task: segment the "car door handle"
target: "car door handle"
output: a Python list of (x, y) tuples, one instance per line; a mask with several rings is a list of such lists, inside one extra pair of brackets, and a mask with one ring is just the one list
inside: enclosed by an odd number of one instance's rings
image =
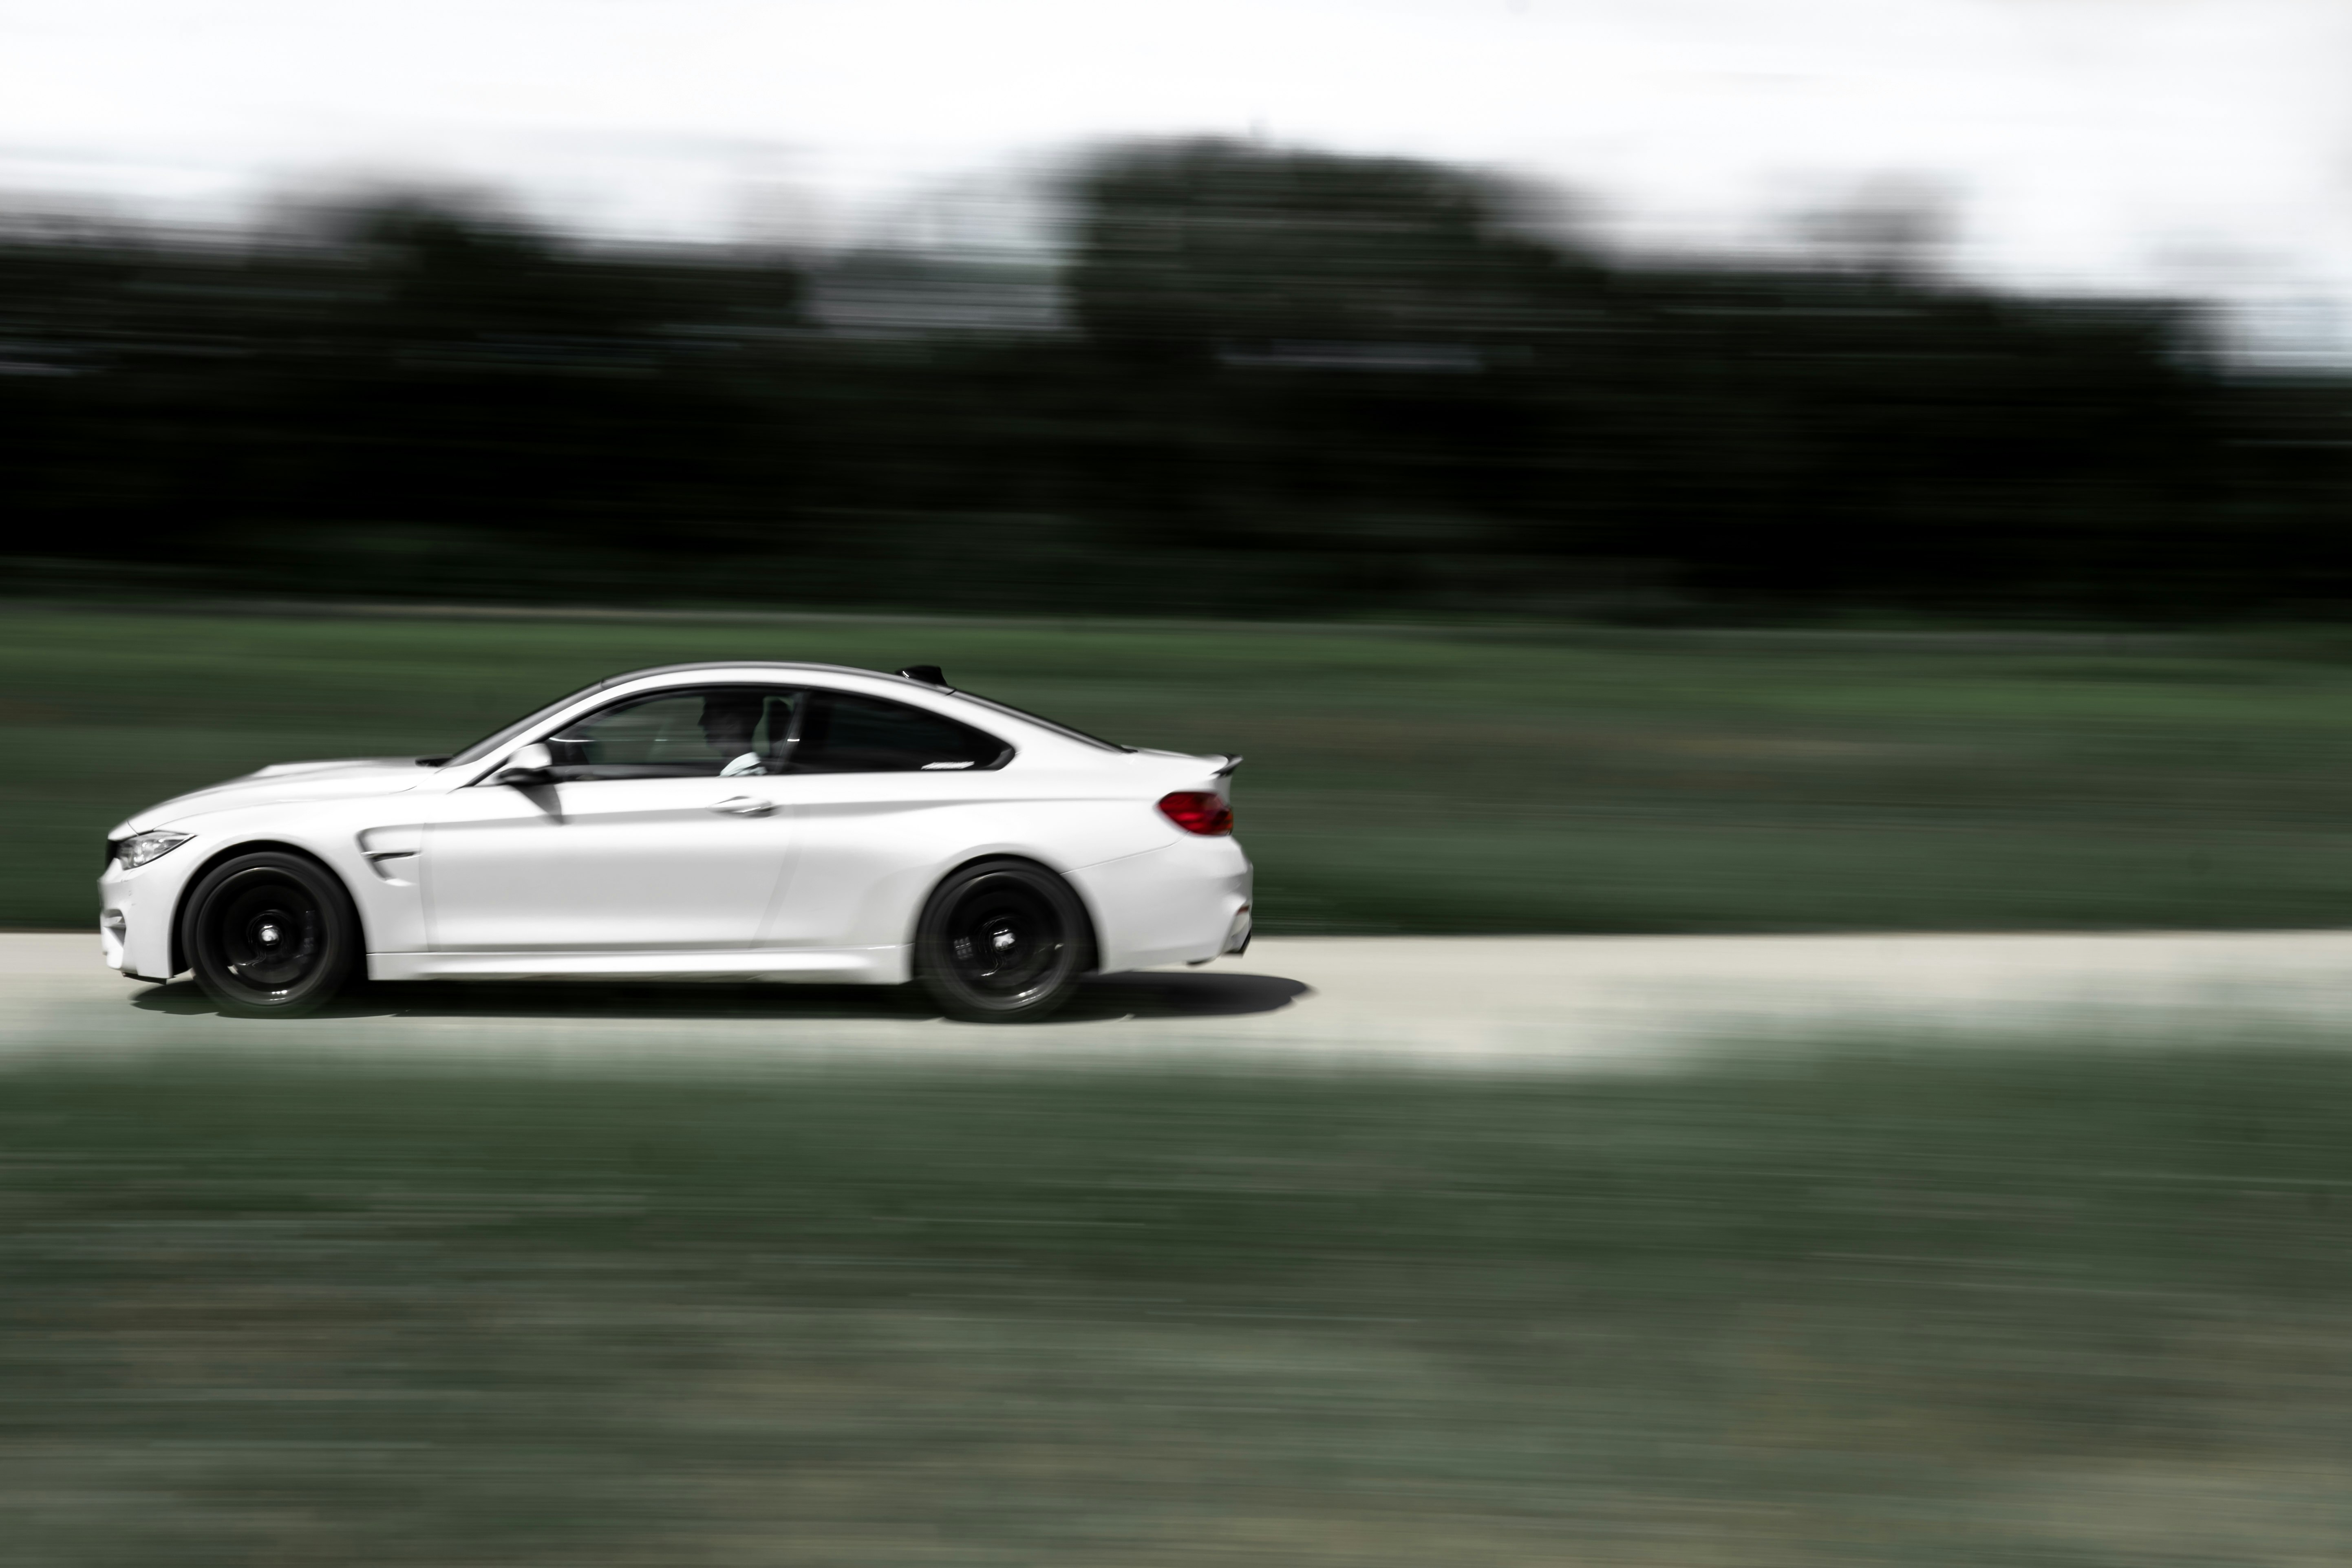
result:
[(751, 797), (737, 796), (710, 805), (706, 809), (713, 812), (747, 816), (757, 816), (768, 815), (775, 808), (772, 802)]

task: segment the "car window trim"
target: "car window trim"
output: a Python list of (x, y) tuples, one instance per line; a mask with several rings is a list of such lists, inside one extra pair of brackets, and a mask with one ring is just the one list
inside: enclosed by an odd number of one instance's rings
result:
[[(754, 689), (767, 694), (788, 693), (798, 697), (785, 743), (784, 764), (779, 772), (756, 777), (848, 776), (848, 772), (797, 772), (793, 764), (811, 698), (854, 695), (929, 715), (982, 736), (998, 749), (993, 760), (967, 768), (851, 770), (859, 773), (910, 773), (949, 777), (999, 771), (1018, 758), (1020, 748), (995, 732), (967, 721), (958, 714), (887, 696), (818, 684), (735, 680), (664, 686), (613, 697), (610, 700), (568, 717), (568, 710), (604, 690), (611, 681), (586, 688), (509, 727), (501, 744), (546, 739), (621, 707), (685, 693), (722, 689)], [(979, 703), (1050, 730), (1061, 731), (1063, 727), (983, 699)], [(495, 761), (465, 787), (485, 785), (499, 767)], [(1108, 750), (1131, 750), (1073, 731), (1066, 731)], [(579, 779), (562, 783), (641, 782)]]
[[(682, 684), (649, 689), (614, 697), (610, 700), (572, 715), (567, 711), (571, 706), (592, 697), (614, 683), (608, 681), (575, 693), (562, 702), (540, 710), (525, 724), (510, 727), (506, 742), (551, 740), (563, 731), (618, 709), (684, 694), (725, 689), (751, 689), (766, 695), (783, 693), (803, 696), (812, 689), (804, 686), (774, 682), (736, 680)], [(494, 761), (484, 772), (460, 787), (476, 787), (487, 784), (502, 764)], [(649, 782), (645, 780), (560, 779), (557, 783)], [(791, 732), (796, 739), (803, 705), (795, 705)], [(682, 774), (676, 777), (721, 777), (717, 774)], [(741, 776), (782, 776), (778, 774)]]

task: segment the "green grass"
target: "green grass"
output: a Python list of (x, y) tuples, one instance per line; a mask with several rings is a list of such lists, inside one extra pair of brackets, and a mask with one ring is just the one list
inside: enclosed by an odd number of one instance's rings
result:
[(0, 1124), (0, 1532), (9, 1560), (54, 1565), (252, 1563), (1400, 1564), (2320, 1564), (2352, 1552), (2352, 1058), (2249, 1049), (2092, 1051), (1879, 1050), (1634, 1079), (1505, 1081), (1097, 1072), (790, 1071), (684, 1081), (268, 1066), (248, 1058), (11, 1072)]
[(1468, 633), (835, 621), (444, 620), (104, 613), (17, 607), (0, 625), (0, 738), (11, 763), (0, 784), (0, 924), (80, 926), (91, 918), (99, 836), (131, 809), (272, 760), (447, 750), (587, 679), (633, 666), (722, 657), (805, 658), (886, 668), (935, 661), (969, 687), (1137, 743), (1246, 752), (1237, 788), (1244, 841), (1260, 866), (1262, 921), (1268, 931), (1635, 931), (2335, 925), (2352, 916), (2352, 659), (2339, 643), (2226, 637), (2125, 647), (2094, 640), (1633, 636), (1504, 639)]

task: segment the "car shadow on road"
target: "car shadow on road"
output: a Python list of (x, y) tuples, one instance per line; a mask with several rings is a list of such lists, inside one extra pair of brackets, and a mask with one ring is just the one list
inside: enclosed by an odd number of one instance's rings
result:
[[(917, 988), (720, 981), (431, 981), (358, 984), (310, 1018), (382, 1017), (691, 1020), (722, 1018), (924, 1020), (940, 1016)], [(1137, 1020), (1232, 1017), (1279, 1011), (1310, 991), (1304, 983), (1276, 976), (1231, 972), (1129, 972), (1092, 977), (1046, 1026)], [(142, 1011), (172, 1015), (212, 1015), (221, 1011), (193, 981), (184, 980), (145, 990), (132, 1001)]]

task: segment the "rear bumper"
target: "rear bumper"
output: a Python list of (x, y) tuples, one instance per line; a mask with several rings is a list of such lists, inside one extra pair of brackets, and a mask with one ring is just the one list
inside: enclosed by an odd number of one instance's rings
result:
[(1229, 928), (1221, 955), (1240, 955), (1246, 952), (1253, 936), (1253, 912), (1251, 905), (1244, 903), (1235, 915)]
[(1192, 837), (1147, 852), (1084, 868), (1071, 875), (1094, 912), (1099, 943), (1098, 968), (1107, 972), (1178, 963), (1195, 963), (1245, 949), (1250, 935), (1254, 872), (1245, 856), (1231, 837)]

